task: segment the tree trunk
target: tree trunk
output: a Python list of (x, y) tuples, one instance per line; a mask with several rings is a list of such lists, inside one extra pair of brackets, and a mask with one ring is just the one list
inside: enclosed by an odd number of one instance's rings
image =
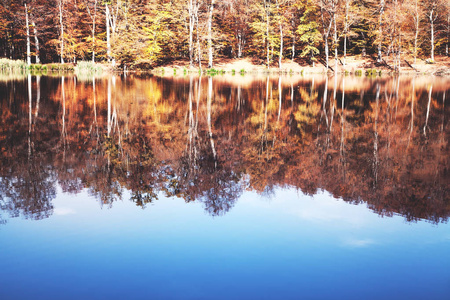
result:
[(212, 68), (213, 66), (213, 58), (212, 39), (212, 17), (215, 0), (211, 0), (211, 3), (209, 8), (208, 25), (208, 55), (209, 59), (208, 64), (208, 68)]
[(434, 41), (434, 19), (433, 17), (434, 9), (432, 9), (429, 16), (431, 29), (431, 61), (434, 62), (434, 46), (435, 48)]
[(283, 48), (283, 32), (282, 25), (281, 22), (279, 26), (280, 30), (280, 45), (279, 62), (279, 68), (281, 71), (282, 65)]
[(40, 60), (39, 53), (40, 50), (39, 45), (39, 41), (37, 32), (36, 25), (34, 21), (32, 21), (33, 30), (34, 30), (35, 48), (35, 56), (36, 64), (40, 64)]
[(292, 55), (291, 59), (293, 62), (295, 55), (295, 35), (293, 36), (292, 47)]
[(334, 38), (335, 56), (335, 60), (334, 69), (335, 75), (337, 75), (338, 63), (338, 46), (337, 31), (336, 16), (336, 12), (333, 13), (334, 32)]
[(28, 10), (27, 5), (25, 2), (25, 7), (26, 25), (26, 39), (27, 57), (27, 64), (28, 66), (31, 65), (30, 45), (29, 27)]
[(191, 69), (193, 66), (193, 38), (194, 18), (194, 5), (193, 0), (190, 0), (188, 5), (189, 21), (189, 63)]
[(329, 49), (328, 40), (331, 29), (331, 27), (333, 23), (333, 18), (330, 18), (328, 26), (328, 28), (325, 27), (325, 20), (324, 16), (326, 11), (325, 10), (324, 8), (321, 8), (321, 16), (322, 22), (323, 34), (325, 45), (326, 65), (326, 69), (328, 72), (329, 66)]
[(418, 0), (415, 0), (415, 9), (414, 22), (415, 28), (414, 47), (414, 64), (416, 64), (417, 60), (417, 50), (418, 38), (419, 28), (420, 18), (419, 13)]
[(270, 0), (266, 0), (264, 1), (266, 13), (266, 35), (267, 53), (267, 67), (269, 70), (270, 66), (270, 60), (269, 51), (270, 47), (269, 38), (269, 14)]
[(380, 0), (380, 5), (379, 24), (379, 36), (378, 51), (378, 55), (377, 62), (381, 62), (382, 60), (382, 21), (382, 15), (383, 17), (385, 3), (384, 0)]
[(238, 33), (238, 58), (241, 58), (242, 54), (242, 36), (240, 30)]
[(194, 16), (196, 28), (197, 47), (198, 62), (200, 71), (201, 71), (202, 67), (201, 63), (202, 57), (201, 47), (199, 35), (199, 21), (198, 12), (198, 8), (197, 4), (194, 8)]
[(97, 1), (98, 0), (95, 0), (94, 3), (94, 12), (92, 18), (92, 54), (92, 63), (95, 63), (95, 35), (96, 19)]
[(345, 72), (346, 60), (347, 40), (347, 36), (349, 24), (348, 20), (349, 16), (349, 8), (350, 0), (346, 0), (345, 3), (345, 8), (344, 27), (344, 36), (343, 55), (343, 68)]
[(106, 27), (107, 43), (107, 58), (108, 62), (111, 62), (111, 49), (110, 30), (110, 13), (109, 9), (108, 4), (105, 4), (106, 23)]
[(61, 62), (63, 65), (64, 61), (64, 33), (63, 18), (62, 13), (63, 15), (62, 9), (63, 11), (63, 0), (59, 0), (59, 12), (60, 30), (60, 40), (61, 38), (60, 45), (60, 56)]

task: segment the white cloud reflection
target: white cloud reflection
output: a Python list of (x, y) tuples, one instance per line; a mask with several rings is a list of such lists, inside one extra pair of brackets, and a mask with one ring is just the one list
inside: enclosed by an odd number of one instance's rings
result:
[(74, 209), (70, 208), (55, 208), (53, 212), (55, 216), (56, 215), (62, 216), (75, 214), (77, 212)]
[(344, 239), (343, 246), (347, 247), (356, 248), (361, 248), (370, 246), (376, 244), (376, 242), (372, 239), (367, 238), (365, 239), (350, 238), (345, 240)]

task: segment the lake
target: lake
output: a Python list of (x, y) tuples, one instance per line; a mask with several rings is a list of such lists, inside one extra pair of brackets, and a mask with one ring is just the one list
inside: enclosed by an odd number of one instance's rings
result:
[(0, 299), (394, 299), (450, 299), (450, 291), (450, 78), (425, 76), (341, 77), (286, 75), (279, 76), (245, 75), (195, 76), (109, 75), (101, 76), (43, 75), (0, 75)]

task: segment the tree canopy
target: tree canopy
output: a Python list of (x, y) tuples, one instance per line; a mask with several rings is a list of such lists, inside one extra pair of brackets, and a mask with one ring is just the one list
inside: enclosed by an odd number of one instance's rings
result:
[(433, 62), (435, 54), (448, 55), (450, 35), (450, 6), (447, 0), (267, 0), (262, 1), (248, 0), (110, 0), (106, 1), (92, 0), (25, 0), (0, 0), (0, 56), (12, 59), (30, 59), (32, 63), (73, 62), (80, 60), (107, 61), (131, 67), (151, 67), (169, 60), (185, 58), (193, 65), (209, 60), (208, 66), (212, 67), (211, 58), (224, 57), (231, 58), (252, 57), (267, 65), (274, 64), (284, 58), (298, 59), (303, 58), (312, 63), (317, 56), (328, 61), (328, 56), (344, 57), (348, 54), (375, 55), (381, 63), (386, 56), (398, 63), (404, 55), (426, 58)]

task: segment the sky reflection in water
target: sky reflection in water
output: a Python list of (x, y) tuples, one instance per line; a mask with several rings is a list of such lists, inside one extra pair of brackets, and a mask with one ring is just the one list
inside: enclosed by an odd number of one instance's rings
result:
[[(0, 84), (2, 116), (0, 130), (0, 201), (3, 224), (0, 228), (0, 299), (374, 299), (447, 299), (450, 294), (450, 245), (448, 168), (449, 164), (449, 106), (445, 96), (448, 80), (423, 77), (413, 81), (407, 78), (360, 79), (351, 77), (334, 81), (322, 78), (240, 78), (233, 84), (220, 79), (179, 78), (175, 80), (156, 78), (107, 78), (77, 82), (75, 78), (29, 78)], [(32, 98), (25, 92), (32, 88)], [(345, 103), (340, 102), (346, 90)]]
[(130, 201), (118, 201), (113, 208), (99, 209), (98, 203), (84, 192), (76, 196), (59, 193), (54, 202), (53, 217), (36, 222), (13, 219), (0, 229), (1, 245), (0, 271), (2, 284), (1, 299), (250, 299), (362, 299), (419, 299), (444, 298), (450, 293), (450, 260), (447, 253), (450, 248), (450, 232), (448, 224), (434, 225), (426, 222), (408, 223), (402, 217), (382, 218), (362, 205), (352, 205), (333, 198), (326, 191), (311, 197), (292, 189), (277, 189), (269, 199), (252, 192), (245, 192), (234, 208), (226, 216), (213, 218), (206, 213), (198, 202), (186, 204), (180, 199), (168, 199), (163, 197), (144, 210), (138, 208)]

